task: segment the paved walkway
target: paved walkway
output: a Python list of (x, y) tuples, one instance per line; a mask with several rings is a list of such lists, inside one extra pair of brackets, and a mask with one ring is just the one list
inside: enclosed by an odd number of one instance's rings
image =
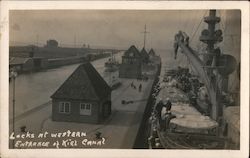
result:
[(120, 103), (123, 100), (138, 100), (142, 99), (147, 96), (150, 91), (150, 87), (152, 86), (152, 80), (149, 80), (148, 83), (144, 82), (140, 82), (142, 85), (142, 93), (137, 90), (133, 89), (129, 86), (132, 81), (135, 85), (139, 85), (139, 82), (135, 80), (127, 80), (127, 79), (122, 81), (123, 86), (112, 93), (112, 114), (106, 122), (102, 124), (88, 124), (84, 123), (52, 122), (50, 119), (45, 122), (44, 130), (49, 131), (53, 130), (64, 131), (65, 129), (78, 130), (87, 132), (87, 138), (91, 139), (95, 139), (95, 133), (98, 131), (102, 133), (102, 136), (107, 140), (103, 148), (132, 148), (134, 143), (135, 138), (140, 124), (142, 119), (144, 109), (146, 105), (146, 101), (136, 102), (129, 104), (124, 105)]

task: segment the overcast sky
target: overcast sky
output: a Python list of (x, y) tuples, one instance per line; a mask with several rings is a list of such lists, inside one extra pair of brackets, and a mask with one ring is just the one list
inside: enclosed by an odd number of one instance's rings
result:
[[(205, 10), (187, 11), (140, 11), (102, 10), (73, 10), (52, 11), (45, 10), (41, 11), (10, 11), (10, 45), (26, 45), (39, 43), (39, 45), (44, 45), (48, 39), (54, 39), (58, 41), (60, 46), (74, 46), (74, 39), (76, 39), (76, 45), (80, 47), (83, 43), (88, 44), (93, 47), (116, 48), (126, 49), (133, 44), (140, 48), (143, 46), (143, 38), (144, 24), (148, 25), (146, 30), (150, 32), (147, 36), (146, 48), (165, 49), (172, 48), (175, 33), (179, 30), (183, 30), (191, 37), (196, 32), (195, 36), (193, 41), (198, 41), (201, 29), (207, 27), (207, 26), (204, 22), (200, 23), (204, 15), (209, 13)], [(217, 12), (223, 17), (224, 11)]]

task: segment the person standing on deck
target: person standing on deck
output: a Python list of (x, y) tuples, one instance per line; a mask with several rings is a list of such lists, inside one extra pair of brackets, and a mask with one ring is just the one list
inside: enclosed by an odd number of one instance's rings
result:
[(163, 105), (164, 107), (162, 110), (161, 114), (162, 120), (161, 125), (161, 129), (165, 131), (169, 128), (169, 124), (171, 119), (177, 117), (173, 115), (172, 116), (171, 110), (172, 104), (169, 98), (166, 98), (163, 103), (165, 104)]
[(156, 105), (155, 109), (158, 119), (161, 120), (161, 113), (163, 106), (163, 102), (161, 98), (160, 98), (158, 103)]
[(170, 111), (172, 106), (172, 104), (169, 98), (166, 98), (166, 104), (165, 102), (166, 106), (166, 111)]
[(160, 129), (163, 130), (165, 129), (166, 115), (167, 110), (166, 109), (166, 104), (162, 109), (161, 114), (161, 116), (160, 121), (161, 119), (160, 124)]
[(169, 130), (169, 127), (171, 119), (175, 118), (177, 117), (170, 112), (172, 111), (166, 111), (165, 118), (165, 122), (163, 128), (163, 129), (165, 132), (168, 128)]
[(170, 103), (169, 98), (165, 98), (163, 101), (163, 105), (160, 113), (160, 127), (161, 129), (165, 129), (166, 116), (165, 118), (165, 116), (169, 108), (170, 110), (171, 108), (171, 104), (170, 106), (169, 101)]

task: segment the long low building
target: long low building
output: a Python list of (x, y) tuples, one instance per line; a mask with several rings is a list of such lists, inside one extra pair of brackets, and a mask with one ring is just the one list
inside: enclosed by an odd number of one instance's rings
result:
[(10, 57), (9, 63), (9, 67), (10, 69), (14, 69), (18, 72), (25, 72), (29, 71), (38, 70), (42, 69), (47, 68), (48, 64), (48, 60), (44, 58), (38, 57), (33, 58), (31, 57), (12, 57), (11, 59)]

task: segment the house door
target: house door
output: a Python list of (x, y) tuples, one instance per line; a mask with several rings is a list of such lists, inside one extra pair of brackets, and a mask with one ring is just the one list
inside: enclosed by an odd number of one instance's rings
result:
[(111, 101), (107, 101), (103, 104), (102, 113), (104, 118), (108, 117), (111, 113)]

